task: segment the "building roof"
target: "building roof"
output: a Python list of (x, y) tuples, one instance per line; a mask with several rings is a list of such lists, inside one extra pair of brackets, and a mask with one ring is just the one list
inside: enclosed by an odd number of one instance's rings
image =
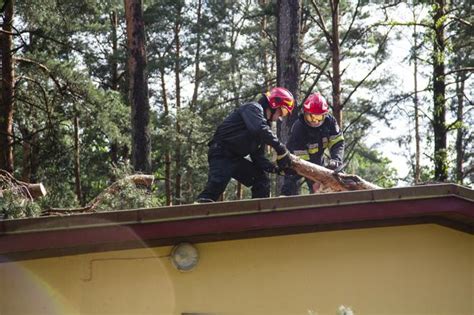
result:
[(76, 254), (83, 253), (176, 244), (180, 242), (202, 242), (347, 229), (434, 223), (467, 233), (474, 234), (474, 190), (453, 184), (437, 184), (411, 187), (333, 193), (200, 204), (70, 215), (6, 220), (0, 221), (0, 261), (6, 261)]

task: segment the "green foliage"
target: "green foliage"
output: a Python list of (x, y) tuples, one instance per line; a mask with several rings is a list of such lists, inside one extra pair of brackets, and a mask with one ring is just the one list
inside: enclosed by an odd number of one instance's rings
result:
[[(16, 175), (22, 174), (30, 167), (30, 182), (43, 182), (49, 194), (36, 204), (39, 208), (56, 207), (76, 207), (91, 200), (118, 179), (125, 176), (130, 153), (130, 109), (127, 103), (127, 57), (123, 0), (98, 1), (46, 0), (39, 6), (32, 6), (30, 1), (16, 0), (16, 27), (19, 36), (15, 36), (16, 76), (14, 130)], [(201, 22), (197, 23), (197, 1), (145, 0), (144, 5), (144, 21), (146, 30), (150, 100), (153, 107), (151, 120), (153, 173), (159, 178), (152, 192), (140, 190), (124, 182), (119, 198), (108, 196), (102, 210), (160, 205), (164, 203), (165, 152), (171, 152), (172, 177), (170, 181), (174, 188), (175, 173), (182, 174), (182, 202), (192, 202), (205, 183), (207, 175), (207, 143), (219, 123), (240, 104), (255, 99), (268, 87), (276, 84), (276, 21), (277, 3), (271, 0), (266, 6), (254, 1), (202, 1)], [(361, 83), (366, 74), (384, 63), (406, 34), (406, 27), (393, 34), (395, 16), (390, 13), (390, 7), (407, 6), (418, 9), (430, 7), (427, 1), (409, 4), (402, 2), (387, 7), (368, 1), (362, 1), (354, 18), (356, 1), (339, 1), (343, 114), (346, 145), (346, 158), (350, 163), (347, 170), (384, 187), (396, 185), (396, 175), (388, 160), (381, 153), (363, 145), (373, 129), (373, 121), (412, 124), (412, 107), (409, 92), (398, 93), (401, 82), (396, 82), (390, 69), (377, 70)], [(447, 71), (472, 66), (471, 41), (472, 30), (462, 20), (472, 14), (468, 2), (456, 0), (450, 6), (451, 13), (435, 21), (429, 19), (420, 22), (431, 26), (417, 30), (418, 47), (413, 47), (409, 53), (412, 61), (416, 51), (418, 65), (426, 68), (429, 62), (445, 63)], [(311, 1), (303, 1), (303, 17), (301, 95), (320, 90), (331, 102), (332, 85), (331, 50), (323, 32), (314, 21), (317, 16)], [(428, 125), (426, 113), (440, 112), (431, 104), (454, 100), (453, 76), (447, 75), (441, 83), (446, 84), (446, 96), (441, 100), (425, 93), (419, 96), (422, 124)], [(466, 165), (472, 162), (473, 155), (468, 153), (472, 133), (465, 127), (472, 125), (472, 104), (465, 103), (465, 115), (455, 123), (447, 119), (448, 132), (467, 129), (462, 135)], [(75, 142), (74, 119), (79, 119), (79, 143), (82, 196), (76, 196), (74, 188), (76, 179), (74, 174)], [(446, 25), (446, 53), (435, 52), (433, 26)], [(175, 73), (176, 61), (180, 65), (181, 92), (181, 109), (177, 112), (176, 106)], [(331, 27), (330, 6), (328, 2), (317, 2), (327, 29)], [(174, 32), (177, 22), (180, 27), (181, 58), (177, 60)], [(235, 199), (236, 182), (230, 182), (225, 199)], [(465, 91), (472, 90), (472, 78), (455, 77), (457, 82), (465, 82)], [(432, 128), (426, 128), (421, 136), (429, 145), (433, 139)], [(448, 118), (458, 110), (459, 104), (453, 101), (447, 111)], [(180, 145), (181, 168), (177, 170), (175, 148)], [(430, 164), (423, 169), (422, 178), (432, 176), (433, 170)], [(195, 59), (198, 46), (200, 59), (197, 78), (195, 74)], [(191, 109), (192, 95), (197, 81), (197, 102)], [(410, 142), (415, 137), (404, 137), (411, 131), (405, 130), (400, 142)], [(454, 161), (451, 148), (443, 157), (446, 161)], [(117, 29), (111, 22), (114, 11), (118, 17)], [(30, 144), (31, 152), (24, 150), (24, 143)], [(178, 122), (182, 128), (179, 135), (175, 128)], [(390, 30), (389, 38), (394, 44), (384, 40)], [(245, 198), (249, 197), (249, 189), (244, 189)], [(116, 38), (117, 49), (113, 51), (113, 42)], [(169, 114), (164, 114), (165, 100)], [(261, 28), (265, 17), (266, 29)]]
[(163, 199), (159, 197), (153, 187), (149, 189), (135, 184), (128, 176), (133, 175), (133, 167), (127, 163), (123, 163), (112, 168), (111, 172), (112, 172), (117, 181), (111, 185), (108, 189), (106, 189), (97, 197), (100, 201), (94, 209), (99, 212), (119, 210), (141, 208), (158, 207), (164, 204)]
[(120, 180), (116, 188), (118, 192), (114, 193), (107, 193), (103, 195), (103, 197), (98, 205), (95, 209), (98, 212), (143, 208), (158, 207), (163, 205), (162, 201), (151, 192), (145, 188), (137, 187), (133, 182), (125, 180)]
[(38, 216), (41, 212), (41, 208), (36, 202), (32, 201), (27, 198), (21, 193), (17, 191), (13, 190), (2, 191), (2, 196), (0, 196), (0, 216), (4, 219), (12, 219), (28, 217), (33, 217)]

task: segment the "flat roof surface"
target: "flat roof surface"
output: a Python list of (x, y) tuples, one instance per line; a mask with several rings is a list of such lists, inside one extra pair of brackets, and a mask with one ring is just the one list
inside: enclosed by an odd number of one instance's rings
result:
[(312, 232), (402, 225), (435, 223), (467, 233), (474, 234), (474, 190), (454, 184), (436, 184), (410, 187), (281, 197), (152, 208), (19, 219), (0, 221), (0, 262), (113, 250), (177, 244), (184, 241), (191, 242), (203, 242)]

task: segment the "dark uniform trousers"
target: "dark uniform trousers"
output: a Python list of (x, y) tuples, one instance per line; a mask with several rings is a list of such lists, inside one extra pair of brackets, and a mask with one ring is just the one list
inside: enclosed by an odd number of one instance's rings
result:
[(203, 192), (199, 194), (198, 199), (213, 199), (215, 202), (224, 191), (231, 178), (235, 179), (244, 185), (251, 188), (252, 198), (264, 198), (269, 197), (270, 191), (270, 181), (268, 176), (257, 164), (242, 157), (236, 155), (231, 152), (218, 143), (212, 143), (209, 148), (208, 158), (209, 166), (208, 180), (205, 188)]

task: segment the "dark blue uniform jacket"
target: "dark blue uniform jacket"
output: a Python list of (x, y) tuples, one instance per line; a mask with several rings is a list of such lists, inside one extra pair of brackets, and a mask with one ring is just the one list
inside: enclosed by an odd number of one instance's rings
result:
[(329, 150), (331, 159), (338, 160), (342, 162), (344, 153), (344, 139), (343, 134), (338, 125), (335, 118), (328, 113), (322, 125), (318, 127), (310, 127), (305, 121), (303, 115), (300, 115), (293, 125), (290, 133), (290, 137), (287, 144), (288, 150), (297, 156), (303, 159), (319, 165), (323, 165), (323, 157), (325, 148)]
[(263, 107), (258, 102), (251, 102), (242, 105), (227, 117), (218, 127), (209, 145), (214, 143), (218, 144), (235, 156), (243, 157), (250, 155), (251, 159), (261, 167), (266, 170), (273, 165), (265, 156), (264, 144), (267, 144), (274, 148), (278, 155), (286, 153), (286, 148), (273, 133), (265, 116)]

